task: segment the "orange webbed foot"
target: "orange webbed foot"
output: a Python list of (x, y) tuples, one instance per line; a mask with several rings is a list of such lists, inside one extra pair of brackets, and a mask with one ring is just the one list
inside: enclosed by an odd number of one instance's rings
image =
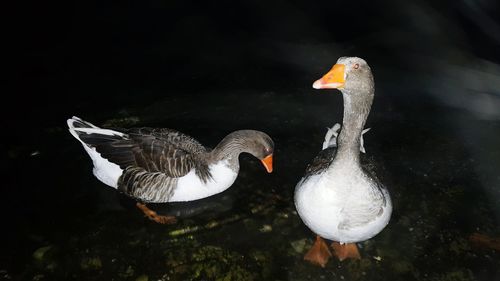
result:
[(138, 202), (136, 205), (145, 215), (147, 217), (151, 220), (161, 224), (173, 224), (177, 222), (176, 218), (173, 216), (167, 216), (159, 215), (154, 211), (150, 209), (144, 204)]
[(361, 257), (358, 248), (355, 243), (350, 243), (342, 244), (338, 242), (333, 242), (331, 246), (334, 250), (335, 257), (336, 255), (340, 261), (342, 261), (349, 258), (356, 259), (360, 259)]
[(316, 265), (318, 265), (324, 268), (329, 259), (332, 255), (327, 245), (323, 239), (319, 236), (317, 236), (315, 242), (311, 248), (306, 254), (303, 259), (306, 260)]

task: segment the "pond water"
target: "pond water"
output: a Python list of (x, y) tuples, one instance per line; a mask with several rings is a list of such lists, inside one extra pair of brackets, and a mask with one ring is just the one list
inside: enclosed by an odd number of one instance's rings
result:
[[(159, 213), (180, 215), (176, 225), (158, 225), (144, 218), (132, 201), (99, 182), (91, 175), (91, 162), (81, 147), (66, 130), (64, 119), (59, 126), (43, 128), (35, 145), (11, 150), (9, 171), (15, 178), (16, 189), (7, 192), (10, 198), (4, 205), (5, 222), (2, 261), (2, 278), (31, 280), (389, 280), (492, 280), (499, 276), (500, 261), (498, 252), (490, 248), (477, 246), (468, 239), (474, 233), (494, 235), (499, 233), (498, 177), (492, 180), (487, 177), (496, 170), (500, 154), (499, 122), (479, 120), (467, 112), (426, 102), (427, 95), (409, 95), (403, 99), (378, 88), (367, 126), (373, 129), (365, 135), (365, 150), (377, 161), (379, 175), (392, 194), (394, 211), (389, 226), (373, 239), (359, 244), (363, 259), (342, 261), (332, 259), (323, 270), (302, 260), (314, 237), (297, 216), (293, 202), (293, 191), (308, 162), (319, 151), (326, 128), (341, 119), (342, 98), (338, 92), (320, 93), (305, 87), (294, 90), (211, 92), (201, 95), (187, 94), (153, 101), (149, 106), (121, 106), (114, 118), (106, 120), (92, 112), (79, 112), (80, 117), (113, 127), (158, 126), (174, 128), (196, 137), (204, 144), (213, 147), (228, 133), (239, 128), (252, 128), (265, 131), (272, 136), (276, 144), (274, 173), (268, 175), (256, 159), (247, 155), (240, 156), (241, 171), (234, 185), (222, 194), (192, 203), (150, 204)], [(474, 131), (485, 132), (480, 141), (473, 137)]]

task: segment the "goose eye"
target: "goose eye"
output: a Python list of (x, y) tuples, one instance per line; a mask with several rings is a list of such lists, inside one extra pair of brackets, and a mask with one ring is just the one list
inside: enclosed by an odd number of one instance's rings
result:
[(357, 62), (353, 67), (354, 69), (358, 69), (359, 68), (359, 64)]

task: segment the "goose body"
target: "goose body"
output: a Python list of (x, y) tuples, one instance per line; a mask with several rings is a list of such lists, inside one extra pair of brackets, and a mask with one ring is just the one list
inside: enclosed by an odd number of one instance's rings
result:
[(260, 131), (248, 130), (237, 131), (230, 134), (213, 150), (206, 148), (193, 138), (177, 131), (169, 129), (135, 128), (121, 131), (100, 128), (76, 117), (67, 120), (70, 133), (80, 142), (89, 155), (93, 162), (93, 173), (101, 182), (142, 202), (152, 202), (156, 203), (190, 201), (208, 197), (224, 191), (232, 185), (236, 179), (239, 171), (239, 162), (238, 157), (240, 153), (250, 153), (261, 160), (268, 172), (272, 172), (272, 164), (273, 142), (268, 135)]
[[(389, 195), (386, 189), (364, 171), (355, 165), (341, 164), (329, 166), (316, 174), (308, 174), (298, 183), (295, 196), (296, 207), (304, 223), (315, 233), (324, 238), (342, 243), (353, 243), (367, 240), (378, 234), (389, 222), (392, 207)], [(331, 157), (335, 155), (336, 148), (327, 148), (325, 152)]]
[[(349, 243), (355, 243), (367, 240), (378, 234), (389, 222), (392, 211), (392, 205), (389, 193), (371, 171), (372, 165), (359, 152), (364, 152), (362, 134), (367, 131), (363, 129), (372, 104), (374, 89), (373, 77), (370, 68), (363, 59), (342, 57), (337, 62), (330, 72), (312, 86), (317, 89), (336, 88), (342, 92), (344, 101), (344, 115), (341, 132), (337, 133), (340, 128), (338, 124), (328, 131), (323, 144), (323, 149), (307, 168), (304, 176), (296, 186), (295, 195), (295, 204), (299, 215), (303, 221), (318, 237), (317, 242), (304, 258), (314, 263), (324, 266), (330, 254), (321, 237), (338, 243), (336, 251), (344, 251), (342, 245)], [(350, 256), (346, 252), (342, 254), (337, 254), (341, 260)], [(355, 251), (351, 257), (360, 255), (353, 244)]]

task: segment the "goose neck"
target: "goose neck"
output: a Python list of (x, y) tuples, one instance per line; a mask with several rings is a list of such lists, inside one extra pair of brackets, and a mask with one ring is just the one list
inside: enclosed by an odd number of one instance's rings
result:
[(343, 91), (344, 106), (343, 123), (341, 131), (338, 140), (338, 148), (337, 159), (344, 161), (352, 161), (355, 163), (359, 163), (360, 146), (360, 138), (371, 107), (373, 96), (373, 92), (369, 93), (357, 93), (355, 94), (348, 91)]

